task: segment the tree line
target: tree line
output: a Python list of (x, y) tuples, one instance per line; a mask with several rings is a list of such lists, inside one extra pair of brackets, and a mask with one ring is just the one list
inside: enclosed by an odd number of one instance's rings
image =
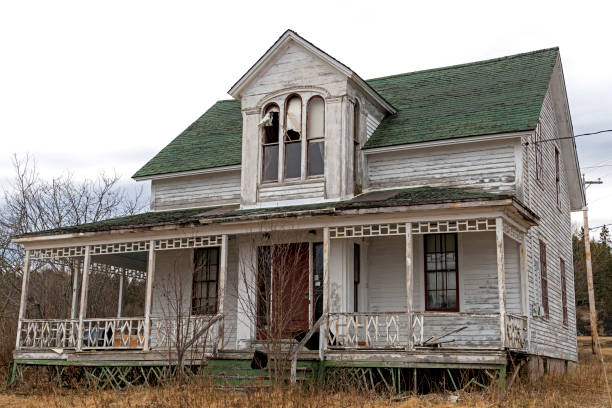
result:
[[(610, 232), (605, 224), (601, 229), (598, 239), (591, 239), (591, 255), (596, 307), (597, 311), (598, 329), (601, 334), (608, 335), (612, 334), (612, 279), (611, 275), (612, 267), (612, 252)], [(584, 231), (582, 228), (572, 236), (573, 250), (573, 256), (577, 321), (577, 329), (579, 334), (588, 335), (590, 332), (589, 313), (588, 292), (586, 274), (586, 266), (584, 240)]]

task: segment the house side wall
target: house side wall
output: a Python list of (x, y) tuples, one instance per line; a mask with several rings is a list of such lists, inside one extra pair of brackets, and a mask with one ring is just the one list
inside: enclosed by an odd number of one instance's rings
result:
[[(529, 305), (531, 320), (531, 351), (545, 356), (573, 360), (577, 360), (574, 284), (571, 220), (567, 177), (564, 164), (560, 162), (561, 196), (560, 209), (556, 204), (555, 177), (555, 147), (560, 150), (559, 141), (550, 141), (542, 143), (543, 169), (543, 177), (541, 181), (535, 178), (535, 149), (532, 137), (526, 137), (523, 142), (531, 142), (522, 148), (524, 198), (525, 204), (541, 218), (539, 226), (531, 228), (527, 236), (527, 262), (529, 282)], [(553, 101), (556, 96), (549, 90), (546, 95), (540, 116), (542, 140), (558, 138), (559, 132)], [(540, 260), (539, 251), (539, 240), (546, 242), (547, 254), (548, 294), (550, 313), (549, 319), (539, 316), (538, 310), (542, 303)], [(562, 325), (562, 314), (560, 272), (560, 258), (565, 260), (568, 318), (568, 327)]]
[(516, 161), (515, 146), (518, 142), (507, 141), (469, 143), (383, 153), (369, 154), (367, 158), (368, 188), (372, 190), (387, 188), (423, 186), (444, 187), (461, 187), (476, 188), (494, 192), (513, 193), (515, 189)]
[(210, 206), (233, 203), (239, 203), (241, 187), (240, 184), (240, 170), (191, 176), (152, 180), (151, 188), (151, 210), (166, 210)]

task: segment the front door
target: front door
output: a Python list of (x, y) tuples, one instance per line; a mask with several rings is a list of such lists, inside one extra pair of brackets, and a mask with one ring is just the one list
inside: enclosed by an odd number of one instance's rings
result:
[(292, 243), (271, 246), (259, 247), (258, 258), (257, 335), (258, 339), (275, 338), (292, 338), (301, 333), (308, 330), (309, 291), (308, 289), (309, 277), (308, 243)]

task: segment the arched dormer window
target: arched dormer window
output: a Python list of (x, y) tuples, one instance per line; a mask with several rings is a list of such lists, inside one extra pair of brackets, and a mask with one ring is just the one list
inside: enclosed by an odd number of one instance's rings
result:
[(285, 113), (285, 131), (284, 142), (285, 152), (284, 175), (286, 179), (301, 178), (302, 138), (302, 100), (298, 95), (294, 95), (287, 98)]
[(263, 120), (259, 123), (263, 129), (263, 136), (262, 145), (263, 143), (262, 177), (263, 181), (278, 181), (279, 150), (279, 135), (280, 131), (279, 120), (279, 107), (275, 104), (270, 104), (265, 110)]
[(314, 96), (309, 100), (307, 108), (307, 139), (308, 143), (307, 168), (308, 176), (314, 176), (324, 174), (325, 119), (325, 104), (324, 99), (318, 96)]

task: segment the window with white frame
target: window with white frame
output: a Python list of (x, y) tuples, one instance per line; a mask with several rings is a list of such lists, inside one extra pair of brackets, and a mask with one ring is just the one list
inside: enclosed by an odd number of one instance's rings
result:
[[(321, 177), (324, 173), (325, 131), (325, 100), (319, 95), (307, 95), (291, 94), (283, 100), (276, 100), (265, 107), (260, 125), (262, 137), (262, 182), (279, 182), (303, 179), (311, 177)], [(304, 111), (304, 102), (307, 108)]]

